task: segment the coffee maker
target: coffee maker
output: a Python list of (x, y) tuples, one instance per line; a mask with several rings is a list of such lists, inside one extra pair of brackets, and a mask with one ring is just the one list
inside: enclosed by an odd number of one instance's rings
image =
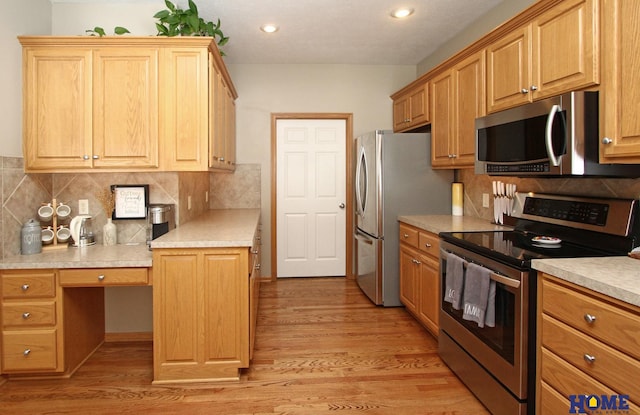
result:
[(150, 245), (151, 240), (153, 240), (175, 228), (175, 204), (152, 204), (148, 206), (147, 218), (148, 224), (147, 246)]

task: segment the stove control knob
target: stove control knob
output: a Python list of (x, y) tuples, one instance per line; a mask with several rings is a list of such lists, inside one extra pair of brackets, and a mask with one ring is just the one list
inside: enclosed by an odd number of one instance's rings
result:
[(588, 313), (584, 315), (584, 319), (588, 324), (592, 324), (595, 323), (596, 319), (596, 316), (592, 315)]

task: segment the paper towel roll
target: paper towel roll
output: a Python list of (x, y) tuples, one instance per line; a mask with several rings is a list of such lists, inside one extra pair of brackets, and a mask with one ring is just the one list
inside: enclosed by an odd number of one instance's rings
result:
[(463, 197), (464, 199), (463, 190), (463, 183), (452, 183), (452, 216), (463, 216)]

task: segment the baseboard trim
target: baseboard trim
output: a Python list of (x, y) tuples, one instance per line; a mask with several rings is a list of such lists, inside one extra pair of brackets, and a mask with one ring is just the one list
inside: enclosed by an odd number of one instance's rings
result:
[(153, 332), (123, 332), (121, 333), (105, 333), (105, 342), (122, 342), (145, 341), (153, 341)]

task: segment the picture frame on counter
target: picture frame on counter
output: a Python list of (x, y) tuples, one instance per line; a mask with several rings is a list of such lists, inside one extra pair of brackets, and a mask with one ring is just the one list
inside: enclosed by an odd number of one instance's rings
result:
[(112, 216), (112, 220), (133, 219), (146, 219), (149, 200), (149, 185), (111, 185), (111, 190), (114, 197), (114, 208)]

